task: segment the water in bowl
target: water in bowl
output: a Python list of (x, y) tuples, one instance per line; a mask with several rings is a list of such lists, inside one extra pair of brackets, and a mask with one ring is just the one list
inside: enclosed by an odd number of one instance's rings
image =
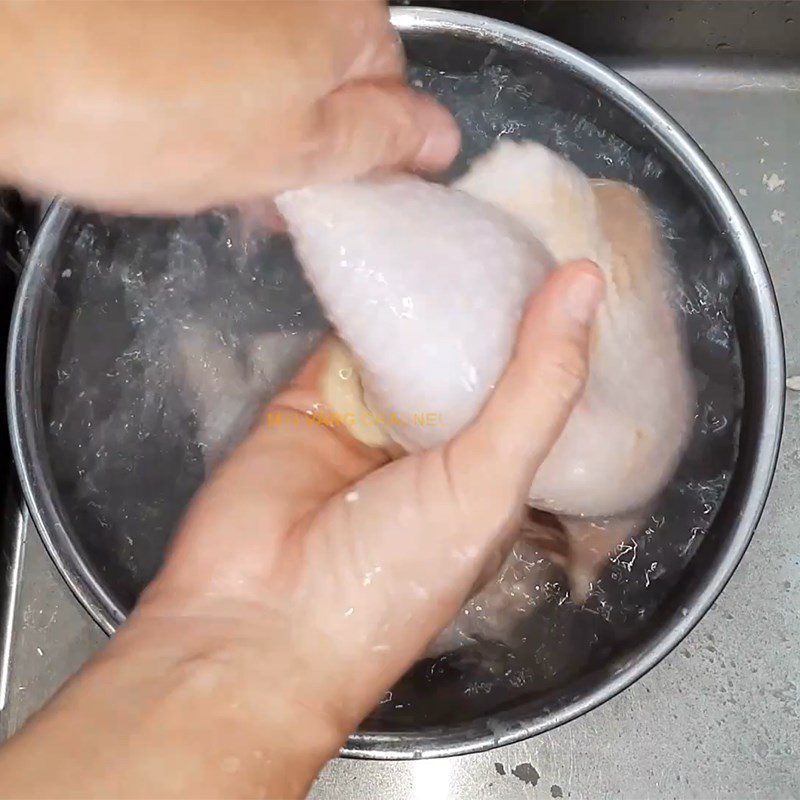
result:
[[(62, 252), (42, 361), (42, 405), (51, 465), (63, 505), (84, 557), (126, 611), (156, 571), (183, 509), (211, 466), (243, 435), (259, 406), (275, 393), (314, 347), (327, 325), (284, 237), (246, 229), (236, 212), (220, 212), (182, 220), (116, 220), (89, 214), (77, 215)], [(563, 580), (550, 582), (529, 613), (521, 613), (508, 642), (479, 641), (438, 658), (420, 661), (384, 699), (365, 725), (371, 729), (394, 730), (462, 721), (545, 694), (602, 664), (651, 622), (707, 533), (728, 485), (736, 456), (742, 380), (731, 307), (737, 273), (721, 247), (705, 236), (699, 211), (687, 208), (671, 187), (669, 167), (583, 117), (534, 101), (529, 85), (504, 68), (489, 66), (477, 74), (448, 74), (425, 67), (412, 68), (411, 82), (432, 92), (452, 109), (464, 132), (464, 150), (451, 174), (457, 174), (501, 136), (540, 141), (571, 159), (590, 176), (627, 181), (643, 189), (655, 209), (679, 272), (675, 301), (686, 327), (698, 388), (698, 406), (691, 446), (641, 534), (618, 549), (584, 607), (570, 603)]]

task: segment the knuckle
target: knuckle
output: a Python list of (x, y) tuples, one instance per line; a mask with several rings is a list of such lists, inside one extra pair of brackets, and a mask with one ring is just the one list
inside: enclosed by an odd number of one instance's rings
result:
[(349, 144), (353, 137), (353, 128), (349, 99), (344, 93), (338, 92), (332, 95), (323, 102), (321, 118), (317, 132), (315, 151), (318, 159), (327, 158), (339, 159), (346, 155)]
[(587, 362), (581, 349), (576, 346), (561, 347), (553, 355), (549, 363), (549, 370), (553, 383), (558, 389), (560, 394), (566, 399), (571, 399), (581, 392), (587, 380), (589, 371)]
[(413, 104), (410, 96), (403, 92), (394, 92), (386, 95), (384, 99), (388, 106), (386, 110), (387, 124), (384, 129), (385, 137), (383, 150), (389, 156), (401, 160), (411, 157), (421, 144), (421, 138), (416, 130)]

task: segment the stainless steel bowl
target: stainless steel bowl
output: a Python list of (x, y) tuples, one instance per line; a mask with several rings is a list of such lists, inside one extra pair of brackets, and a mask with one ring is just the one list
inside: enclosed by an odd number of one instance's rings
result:
[[(617, 74), (576, 51), (532, 31), (468, 14), (410, 8), (393, 11), (393, 20), (406, 42), (411, 62), (453, 72), (476, 75), (491, 65), (502, 65), (526, 84), (525, 103), (556, 105), (582, 116), (643, 152), (653, 152), (666, 171), (665, 187), (693, 213), (703, 236), (737, 268), (739, 284), (734, 303), (745, 390), (735, 471), (708, 535), (646, 627), (591, 668), (550, 691), (485, 710), (452, 714), (452, 721), (426, 720), (426, 714), (400, 724), (370, 724), (352, 737), (343, 753), (350, 756), (388, 759), (456, 755), (507, 744), (562, 724), (614, 696), (650, 669), (681, 641), (714, 602), (737, 566), (749, 542), (765, 502), (775, 466), (782, 423), (784, 395), (783, 345), (776, 302), (767, 269), (747, 220), (717, 171), (687, 134), (655, 104)], [(140, 586), (119, 585), (117, 566), (104, 563), (96, 542), (86, 542), (85, 526), (71, 517), (49, 453), (43, 401), (60, 329), (53, 321), (63, 310), (64, 298), (59, 289), (66, 250), (80, 220), (78, 213), (59, 201), (51, 209), (37, 239), (18, 292), (11, 334), (7, 387), (14, 455), (30, 510), (49, 551), (68, 584), (98, 623), (110, 633), (123, 621)], [(161, 558), (167, 539), (148, 544), (146, 576), (152, 573)], [(116, 547), (115, 531), (107, 531), (108, 540)]]

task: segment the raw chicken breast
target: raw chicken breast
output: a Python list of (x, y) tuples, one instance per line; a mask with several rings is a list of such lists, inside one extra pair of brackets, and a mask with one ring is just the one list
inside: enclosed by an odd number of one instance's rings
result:
[(634, 188), (620, 183), (588, 180), (577, 168), (540, 145), (504, 143), (489, 152), (456, 186), (512, 214), (549, 248), (559, 262), (588, 257), (600, 266), (606, 278), (606, 295), (595, 326), (588, 381), (584, 396), (552, 452), (539, 471), (531, 490), (531, 502), (535, 507), (562, 514), (607, 517), (638, 508), (660, 491), (673, 473), (688, 437), (694, 406), (694, 391), (683, 337), (669, 299), (673, 280), (656, 225), (642, 197)]
[[(669, 479), (685, 446), (692, 420), (694, 393), (682, 334), (669, 301), (673, 277), (650, 212), (637, 190), (623, 184), (590, 180), (569, 163), (540, 145), (501, 143), (450, 189), (407, 176), (309, 189), (284, 195), (277, 200), (308, 276), (345, 345), (335, 347), (321, 390), (334, 412), (371, 423), (351, 426), (351, 434), (374, 447), (397, 443), (410, 452), (447, 441), (478, 414), (507, 363), (525, 302), (556, 263), (588, 257), (602, 267), (607, 291), (594, 328), (588, 385), (566, 428), (534, 480), (530, 493), (531, 512), (514, 549), (493, 567), (500, 568), (428, 649), (431, 656), (483, 638), (510, 642), (520, 620), (546, 600), (554, 585), (566, 573), (573, 601), (582, 603), (610, 554), (640, 528), (647, 506)], [(431, 427), (419, 421), (431, 412), (441, 415), (441, 424)]]
[(330, 185), (281, 194), (276, 203), (285, 217), (307, 275), (337, 332), (355, 354), (367, 408), (389, 421), (388, 434), (407, 450), (421, 450), (447, 441), (473, 419), (493, 389), (509, 360), (526, 300), (556, 262), (520, 222), (482, 200), (408, 175), (378, 181)]
[[(508, 362), (524, 303), (556, 261), (587, 257), (597, 262), (606, 275), (607, 295), (595, 327), (588, 384), (582, 400), (530, 489), (532, 506), (567, 516), (608, 517), (639, 508), (665, 486), (682, 452), (692, 417), (693, 393), (683, 340), (668, 300), (671, 277), (654, 222), (637, 191), (620, 183), (589, 181), (580, 171), (541, 145), (501, 143), (489, 153), (452, 189), (407, 176), (313, 188), (283, 194), (278, 201), (308, 276), (339, 335), (354, 352), (366, 408), (384, 420), (395, 415), (385, 433), (408, 450), (426, 448), (448, 440), (476, 416)], [(431, 412), (442, 415), (440, 425), (420, 425), (420, 417)]]

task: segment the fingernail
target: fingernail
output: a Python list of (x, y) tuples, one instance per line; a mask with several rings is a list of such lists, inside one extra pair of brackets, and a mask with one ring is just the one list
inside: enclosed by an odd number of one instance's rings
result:
[(600, 302), (604, 292), (604, 284), (598, 272), (592, 273), (585, 271), (581, 271), (573, 277), (571, 284), (567, 292), (565, 305), (566, 310), (573, 319), (583, 325), (590, 325), (594, 320)]
[(461, 131), (450, 113), (436, 103), (431, 103), (423, 105), (419, 111), (418, 123), (422, 128), (428, 130), (416, 158), (416, 166), (425, 170), (439, 170), (448, 167), (456, 157), (461, 147)]

